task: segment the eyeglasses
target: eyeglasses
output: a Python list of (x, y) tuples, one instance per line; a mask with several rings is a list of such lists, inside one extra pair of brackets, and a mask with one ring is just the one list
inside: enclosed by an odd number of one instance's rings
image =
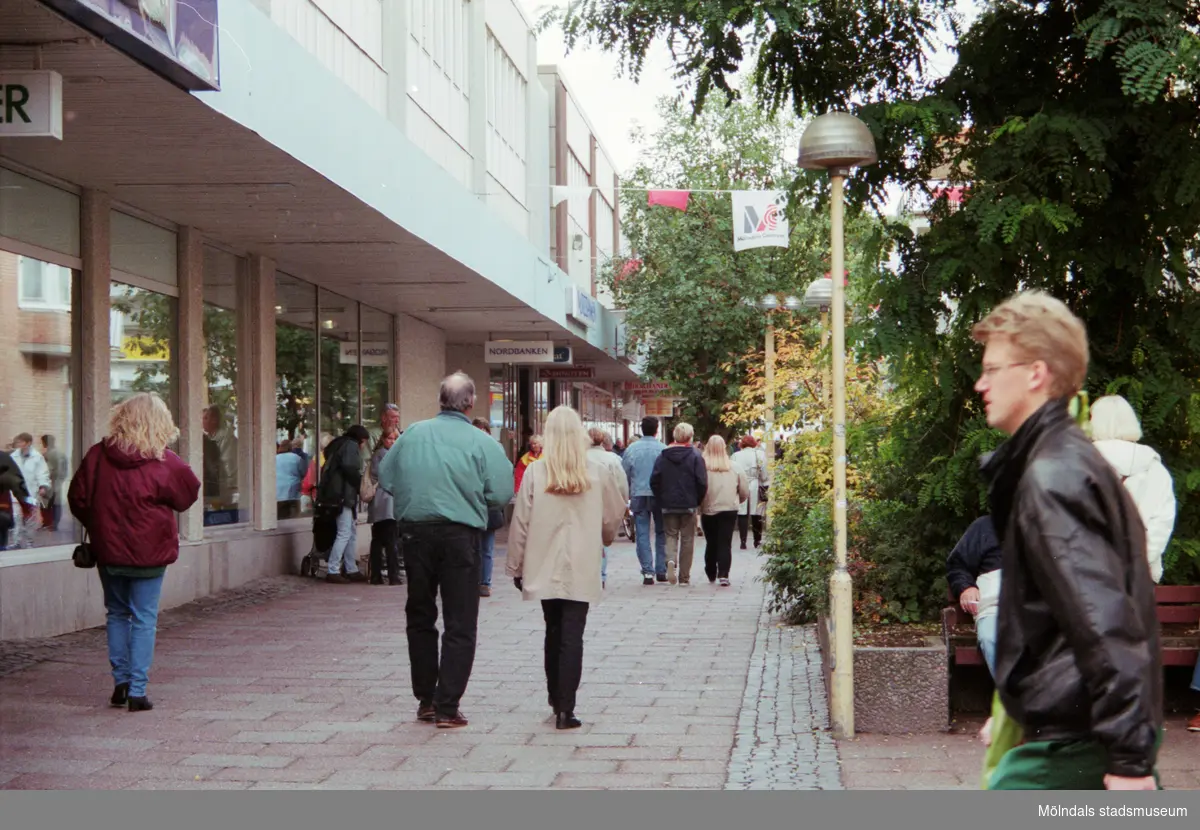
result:
[(989, 380), (1001, 371), (1020, 366), (1026, 366), (1030, 364), (1026, 362), (1017, 362), (999, 366), (984, 366), (982, 372), (981, 377)]

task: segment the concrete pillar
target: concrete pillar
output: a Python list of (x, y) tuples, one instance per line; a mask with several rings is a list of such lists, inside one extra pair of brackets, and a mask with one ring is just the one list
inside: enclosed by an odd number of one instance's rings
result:
[(468, 4), (468, 83), (470, 91), (469, 106), (469, 148), (472, 159), (472, 191), (483, 200), (487, 202), (488, 184), (487, 140), (489, 127), (487, 123), (487, 64), (489, 57), (487, 43), (486, 4), (477, 0)]
[(247, 410), (250, 420), (248, 433), (251, 444), (251, 461), (250, 490), (253, 500), (250, 506), (253, 526), (256, 530), (269, 530), (277, 527), (277, 507), (275, 496), (276, 375), (275, 334), (275, 265), (273, 260), (253, 254), (248, 261), (246, 283), (249, 300), (247, 312), (251, 325), (247, 328), (250, 348), (245, 369), (249, 374), (249, 406)]
[(397, 358), (401, 428), (406, 429), (414, 422), (432, 417), (438, 413), (438, 396), (441, 379), (446, 375), (446, 348), (444, 331), (406, 315), (397, 315)]
[(111, 402), (110, 380), (111, 240), (111, 200), (107, 193), (84, 189), (81, 202), (81, 249), (82, 269), (80, 299), (81, 337), (79, 351), (82, 356), (80, 371), (81, 439), (85, 450), (105, 436)]
[[(203, 330), (203, 308), (204, 260), (201, 234), (195, 228), (181, 227), (177, 235), (177, 266), (179, 295), (178, 299), (177, 390), (179, 404), (180, 454), (184, 461), (202, 478), (203, 452), (202, 412), (205, 404), (205, 340)], [(182, 539), (199, 542), (203, 537), (203, 497), (181, 516), (180, 529)]]
[(382, 40), (384, 69), (387, 75), (387, 114), (390, 121), (402, 131), (406, 133), (408, 104), (407, 52), (410, 41), (408, 23), (407, 4), (412, 0), (383, 0), (383, 25)]

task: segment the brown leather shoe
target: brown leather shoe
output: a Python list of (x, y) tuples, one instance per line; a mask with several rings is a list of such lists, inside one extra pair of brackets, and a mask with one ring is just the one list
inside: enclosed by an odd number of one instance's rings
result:
[(367, 576), (360, 571), (346, 574), (345, 577), (349, 582), (364, 582), (368, 580)]
[(490, 597), (492, 593), (490, 586), (484, 585), (480, 585), (479, 589), (479, 593), (481, 597)]
[(436, 725), (438, 729), (459, 728), (466, 727), (469, 721), (460, 711), (449, 717), (440, 715), (436, 715)]
[(325, 581), (332, 584), (349, 584), (350, 580), (340, 574), (327, 574)]
[(434, 722), (436, 717), (436, 711), (432, 703), (428, 701), (419, 702), (417, 717), (418, 721), (425, 722)]
[(1200, 712), (1189, 720), (1187, 724), (1187, 730), (1193, 732), (1200, 732)]

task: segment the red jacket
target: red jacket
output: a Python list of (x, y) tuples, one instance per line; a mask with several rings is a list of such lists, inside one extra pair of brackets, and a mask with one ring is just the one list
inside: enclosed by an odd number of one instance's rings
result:
[(72, 513), (88, 531), (90, 542), (99, 563), (132, 567), (157, 567), (172, 564), (178, 559), (179, 545), (176, 513), (186, 511), (198, 499), (201, 482), (183, 460), (168, 450), (161, 460), (127, 454), (105, 440), (91, 447), (75, 475), (69, 488), (68, 501)]

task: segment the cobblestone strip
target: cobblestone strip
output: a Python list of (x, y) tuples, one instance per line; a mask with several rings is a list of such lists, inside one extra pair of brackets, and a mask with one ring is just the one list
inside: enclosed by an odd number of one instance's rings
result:
[[(215, 613), (224, 613), (258, 605), (308, 588), (315, 583), (293, 576), (274, 576), (253, 581), (237, 588), (214, 595), (201, 598), (161, 613), (157, 630), (162, 631), (197, 621)], [(104, 649), (107, 635), (102, 625), (93, 628), (49, 638), (0, 641), (0, 677), (12, 675), (44, 662), (60, 658), (67, 652), (84, 649)]]
[(778, 626), (768, 612), (768, 596), (764, 599), (725, 787), (734, 790), (812, 789), (819, 790), (842, 789), (838, 750), (829, 728), (827, 700), (821, 670), (821, 656), (814, 626)]

